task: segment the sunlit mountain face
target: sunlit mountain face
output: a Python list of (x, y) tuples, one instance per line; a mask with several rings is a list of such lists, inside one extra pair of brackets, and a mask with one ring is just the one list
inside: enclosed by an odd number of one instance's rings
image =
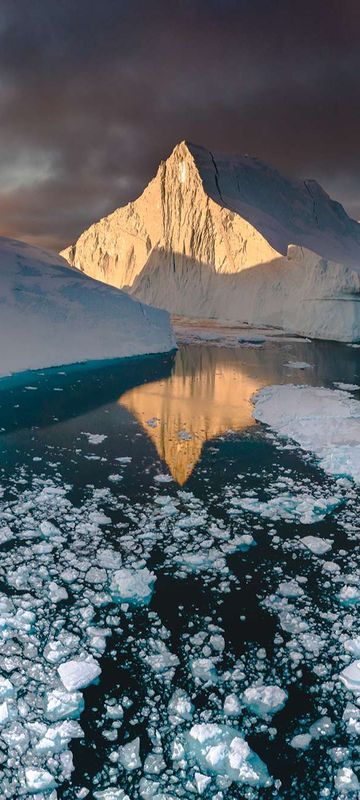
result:
[(160, 457), (167, 465), (174, 480), (181, 486), (187, 481), (200, 458), (205, 443), (230, 431), (241, 431), (255, 424), (252, 415), (251, 396), (268, 381), (263, 377), (255, 377), (255, 365), (252, 361), (258, 361), (259, 353), (247, 354), (247, 363), (242, 364), (232, 350), (200, 348), (195, 349), (184, 347), (177, 354), (173, 372), (168, 379), (152, 382), (130, 390), (119, 399), (119, 403), (127, 408), (141, 424), (154, 444)]

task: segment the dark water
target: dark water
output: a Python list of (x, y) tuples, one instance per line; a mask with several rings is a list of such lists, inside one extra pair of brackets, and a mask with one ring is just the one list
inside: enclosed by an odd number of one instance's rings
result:
[[(344, 568), (354, 570), (352, 547), (343, 524), (344, 505), (352, 513), (358, 498), (344, 498), (335, 512), (313, 525), (268, 520), (243, 512), (231, 517), (231, 498), (253, 492), (259, 500), (266, 499), (269, 485), (284, 477), (291, 479), (294, 494), (299, 487), (321, 497), (334, 492), (334, 483), (295, 449), (282, 449), (252, 418), (251, 396), (264, 385), (288, 382), (332, 387), (334, 381), (357, 383), (360, 377), (359, 350), (339, 344), (285, 342), (254, 348), (229, 349), (202, 345), (183, 346), (175, 357), (151, 358), (107, 365), (40, 372), (0, 383), (0, 483), (9, 504), (31, 488), (37, 479), (68, 486), (67, 497), (77, 509), (94, 489), (110, 488), (116, 502), (105, 497), (100, 507), (112, 522), (103, 528), (101, 546), (108, 543), (119, 552), (124, 531), (136, 541), (139, 531), (151, 530), (147, 566), (158, 576), (150, 604), (120, 614), (99, 660), (103, 671), (99, 683), (85, 690), (85, 708), (80, 721), (85, 736), (72, 744), (75, 770), (58, 790), (58, 797), (74, 798), (82, 786), (93, 792), (115, 784), (133, 797), (196, 797), (196, 790), (190, 786), (194, 770), (191, 764), (175, 769), (170, 752), (172, 731), (165, 713), (174, 688), (189, 692), (195, 709), (192, 721), (182, 725), (182, 732), (196, 721), (219, 722), (237, 727), (263, 761), (276, 784), (259, 790), (264, 797), (303, 798), (338, 797), (333, 781), (335, 771), (345, 765), (357, 772), (359, 757), (356, 738), (349, 736), (341, 720), (346, 693), (313, 669), (327, 662), (336, 674), (340, 658), (325, 614), (336, 614), (335, 589), (329, 587), (320, 562), (291, 543), (308, 534), (333, 538), (335, 551), (342, 553)], [(227, 572), (215, 568), (183, 572), (171, 547), (175, 533), (172, 521), (155, 515), (157, 498), (165, 495), (180, 503), (181, 513), (206, 515), (191, 535), (206, 540), (211, 524), (254, 536), (255, 546), (225, 552)], [(267, 601), (280, 581), (301, 575), (307, 578), (304, 617), (327, 644), (317, 655), (306, 653), (296, 670), (289, 661), (289, 641), (297, 637), (281, 628), (278, 615)], [(242, 705), (238, 715), (224, 720), (222, 708), (225, 696), (234, 693), (241, 697), (245, 688), (260, 679), (284, 687), (289, 695), (284, 708), (270, 719), (261, 720)], [(153, 750), (158, 730), (166, 769), (158, 776), (146, 774), (158, 788), (144, 787), (142, 767), (129, 772), (111, 764), (108, 753), (139, 735), (141, 761)], [(200, 646), (190, 638), (213, 624), (221, 630), (226, 644), (216, 664), (219, 676), (215, 683), (194, 681), (188, 658), (204, 657)], [(152, 673), (142, 655), (148, 648), (149, 626), (163, 627), (167, 648), (180, 659), (170, 677)], [(331, 736), (314, 738), (308, 750), (294, 750), (289, 741), (323, 716), (330, 716), (335, 726)], [(213, 779), (203, 797), (254, 797), (258, 791), (245, 785), (227, 785)], [(125, 703), (123, 720), (114, 739), (103, 737), (111, 727), (105, 717), (107, 703), (129, 697), (132, 705)], [(92, 624), (107, 625), (112, 611), (99, 605)], [(71, 628), (71, 592), (62, 610), (67, 629)], [(118, 471), (118, 458), (130, 458), (117, 481), (109, 481), (109, 475)], [(338, 745), (347, 749), (343, 762), (336, 763), (330, 750)], [(227, 676), (239, 663), (245, 677), (238, 683)], [(299, 360), (313, 366), (302, 370), (284, 366)], [(1, 546), (10, 555), (17, 542)], [(107, 437), (95, 444), (87, 434)], [(164, 474), (173, 479), (165, 483), (156, 479)], [(55, 520), (60, 527), (61, 510)]]

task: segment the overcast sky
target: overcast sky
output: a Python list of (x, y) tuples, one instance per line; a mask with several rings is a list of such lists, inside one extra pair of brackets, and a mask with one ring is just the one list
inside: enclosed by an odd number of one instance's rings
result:
[(255, 155), (293, 176), (317, 178), (354, 218), (360, 219), (360, 0), (138, 0), (0, 0), (0, 233), (58, 249), (74, 241), (85, 227), (113, 209), (135, 198), (154, 174), (160, 160), (166, 157), (179, 140), (188, 139), (211, 149)]

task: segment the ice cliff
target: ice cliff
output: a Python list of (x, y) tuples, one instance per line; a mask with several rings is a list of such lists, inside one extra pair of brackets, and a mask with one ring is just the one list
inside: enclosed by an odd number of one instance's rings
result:
[(156, 175), (139, 198), (94, 224), (80, 236), (77, 242), (62, 253), (71, 264), (91, 276), (128, 291), (137, 298), (180, 315), (215, 318), (260, 325), (279, 326), (287, 331), (319, 338), (352, 341), (360, 339), (360, 225), (348, 217), (341, 205), (331, 199), (316, 181), (289, 179), (257, 159), (246, 156), (230, 157), (215, 154), (187, 142), (181, 142), (160, 166)]
[(21, 242), (0, 237), (0, 375), (23, 370), (41, 368), (90, 360), (97, 360), (170, 351), (175, 345), (167, 312), (143, 305), (117, 289), (106, 286), (71, 268), (61, 257)]

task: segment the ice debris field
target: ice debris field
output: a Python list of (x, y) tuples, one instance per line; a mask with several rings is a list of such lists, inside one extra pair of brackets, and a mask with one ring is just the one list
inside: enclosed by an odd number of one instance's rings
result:
[(3, 437), (0, 479), (0, 777), (2, 798), (126, 800), (171, 800), (201, 796), (212, 799), (265, 797), (307, 799), (358, 796), (360, 773), (359, 505), (359, 402), (344, 390), (289, 386), (264, 388), (254, 400), (254, 415), (263, 422), (251, 433), (231, 439), (236, 457), (229, 460), (227, 441), (219, 442), (218, 453), (210, 451), (192, 485), (182, 490), (164, 472), (164, 463), (135, 449), (141, 433), (132, 421), (125, 436), (115, 436), (110, 408), (41, 431), (33, 428)]

